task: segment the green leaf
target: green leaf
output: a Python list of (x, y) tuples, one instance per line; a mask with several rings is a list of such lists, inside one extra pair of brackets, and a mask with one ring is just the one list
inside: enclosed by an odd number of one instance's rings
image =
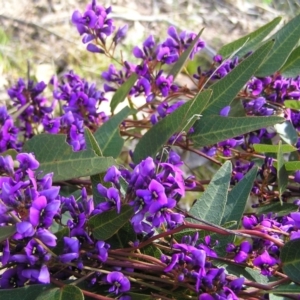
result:
[(280, 256), (280, 260), (282, 264), (283, 271), (291, 280), (299, 282), (300, 280), (300, 239), (295, 239), (288, 242), (287, 242), (281, 250)]
[(175, 111), (161, 120), (150, 129), (140, 140), (137, 145), (135, 149), (133, 158), (136, 163), (140, 162), (140, 161), (148, 156), (154, 157), (162, 146), (167, 143), (170, 137), (175, 133), (179, 133), (184, 130), (187, 131), (193, 124), (196, 119), (197, 115), (201, 113), (207, 104), (211, 96), (211, 90), (207, 90), (203, 92), (198, 94), (194, 99), (189, 101), (180, 107)]
[(277, 162), (277, 178), (278, 182), (279, 196), (280, 202), (282, 205), (282, 195), (285, 190), (288, 183), (288, 174), (285, 168), (284, 161), (283, 153), (281, 147), (282, 147), (282, 143), (280, 140), (278, 145)]
[(298, 139), (298, 135), (297, 131), (289, 120), (284, 122), (279, 124), (275, 124), (274, 127), (276, 131), (279, 135), (281, 139), (287, 143), (292, 145), (297, 143)]
[[(256, 152), (265, 153), (278, 153), (279, 146), (277, 145), (259, 144), (253, 144), (253, 147)], [(291, 145), (287, 144), (283, 144), (282, 146), (281, 144), (281, 149), (282, 153), (289, 153), (295, 151), (297, 151), (297, 148)]]
[(130, 244), (129, 243), (137, 240), (137, 237), (132, 225), (131, 222), (128, 221), (123, 227), (121, 227), (119, 231), (114, 235), (106, 241), (110, 246), (111, 248), (109, 249), (117, 249), (129, 247)]
[(159, 248), (156, 247), (152, 244), (151, 244), (141, 249), (141, 252), (146, 255), (157, 258), (158, 259), (160, 259), (163, 253), (162, 252)]
[(272, 47), (274, 42), (270, 41), (265, 44), (258, 49), (252, 54), (239, 64), (227, 75), (209, 87), (213, 90), (213, 96), (209, 103), (203, 112), (204, 115), (219, 115), (222, 108), (229, 105), (236, 96), (244, 86), (249, 80), (257, 69), (262, 63)]
[(283, 66), (282, 67), (279, 72), (284, 76), (287, 77), (291, 77), (293, 78), (299, 75), (300, 65), (300, 47), (296, 47), (298, 48), (294, 49)]
[(114, 210), (112, 210), (98, 214), (94, 216), (89, 219), (88, 223), (91, 228), (93, 235), (96, 239), (105, 241), (116, 233), (126, 224), (133, 214), (133, 208), (128, 205), (123, 205), (119, 214)]
[(12, 289), (0, 289), (0, 299), (11, 300), (21, 300), (19, 299), (25, 300), (29, 300), (38, 299), (37, 297), (45, 291), (48, 291), (53, 288), (53, 285), (44, 285), (40, 284), (38, 285), (28, 285), (24, 287), (20, 288)]
[(287, 108), (293, 109), (294, 110), (298, 110), (299, 112), (300, 108), (300, 101), (298, 100), (285, 100), (284, 102), (284, 106)]
[(138, 300), (142, 299), (147, 300), (153, 300), (153, 299), (152, 295), (143, 294), (137, 293), (129, 292), (126, 294), (130, 295), (130, 299), (133, 300)]
[(190, 45), (181, 55), (176, 63), (174, 64), (169, 73), (169, 76), (172, 75), (174, 79), (175, 79), (178, 74), (179, 74), (189, 58), (190, 55), (198, 41), (204, 29), (204, 27), (198, 34)]
[(256, 70), (255, 76), (262, 77), (268, 76), (274, 73), (279, 70), (284, 64), (293, 49), (297, 44), (299, 40), (300, 34), (300, 14), (294, 18), (274, 34), (270, 39), (275, 40), (275, 44), (273, 48), (266, 59), (257, 71)]
[(119, 131), (119, 126), (126, 117), (133, 112), (129, 107), (124, 107), (121, 111), (112, 117), (100, 127), (97, 130), (94, 134), (94, 136), (101, 149), (104, 156), (111, 156), (117, 158), (121, 151), (124, 143), (124, 141), (121, 137)]
[(276, 214), (279, 218), (280, 217), (284, 216), (292, 212), (294, 212), (298, 210), (298, 206), (294, 204), (290, 203), (283, 203), (282, 206), (280, 202), (277, 202), (261, 206), (257, 208), (256, 212), (258, 215), (267, 214), (271, 212)]
[(117, 107), (119, 103), (123, 102), (126, 98), (127, 97), (130, 90), (136, 81), (137, 79), (137, 75), (138, 74), (134, 73), (126, 80), (128, 81), (124, 82), (122, 86), (118, 88), (116, 92), (114, 94), (111, 100), (110, 106), (111, 108), (111, 112), (114, 112), (115, 108)]
[(81, 289), (74, 285), (66, 285), (60, 288), (54, 288), (50, 290), (44, 292), (37, 297), (36, 300), (84, 300), (84, 296), (81, 290)]
[(15, 149), (9, 149), (4, 152), (0, 153), (0, 156), (4, 156), (3, 157), (7, 156), (11, 156), (13, 160), (16, 160), (16, 157), (18, 153)]
[[(190, 210), (189, 214), (193, 216), (220, 226), (224, 213), (225, 209), (225, 205), (227, 201), (227, 195), (230, 181), (231, 177), (232, 167), (231, 162), (226, 161), (213, 177), (210, 183), (205, 191), (202, 195), (200, 199), (199, 198)], [(197, 223), (198, 221), (192, 219), (188, 219), (193, 223)]]
[(231, 228), (237, 229), (240, 221), (242, 217), (247, 203), (248, 197), (251, 191), (255, 179), (257, 174), (257, 167), (253, 167), (232, 189), (228, 194), (227, 202), (226, 203), (223, 218), (221, 224), (224, 224), (231, 221), (237, 221), (236, 225)]
[(47, 134), (39, 134), (26, 142), (22, 150), (24, 152), (34, 152), (36, 158), (39, 162), (40, 166), (38, 170), (42, 170), (46, 174), (54, 171), (53, 182), (59, 181), (97, 174), (106, 171), (108, 167), (112, 166), (116, 163), (112, 157), (100, 157), (91, 149), (75, 152), (72, 149), (65, 141), (66, 135), (61, 134), (57, 135)]
[(287, 171), (296, 171), (300, 169), (300, 161), (287, 161), (289, 162), (285, 162), (285, 167)]
[(0, 242), (1, 242), (12, 236), (16, 231), (16, 226), (14, 225), (10, 226), (1, 226), (0, 229)]
[(300, 295), (300, 285), (297, 285), (293, 283), (285, 285), (281, 285), (271, 290), (266, 291), (266, 293), (283, 294), (292, 295), (290, 294)]
[(102, 150), (101, 149), (94, 136), (90, 130), (89, 128), (85, 128), (84, 135), (85, 133), (86, 148), (89, 150), (93, 150), (99, 156), (103, 156)]
[(194, 127), (194, 132), (190, 136), (195, 143), (194, 147), (198, 147), (210, 145), (214, 144), (218, 142), (244, 134), (262, 128), (273, 125), (280, 122), (284, 120), (283, 118), (275, 116), (267, 117), (238, 117), (230, 118), (232, 117), (212, 116), (203, 116), (200, 120), (195, 123)]
[(258, 43), (262, 41), (281, 21), (281, 17), (280, 17), (275, 18), (275, 19), (263, 26), (249, 34), (222, 47), (218, 52), (220, 54), (225, 58), (229, 56), (234, 53), (234, 56), (238, 56), (241, 57), (248, 53), (249, 51), (253, 51), (256, 47)]

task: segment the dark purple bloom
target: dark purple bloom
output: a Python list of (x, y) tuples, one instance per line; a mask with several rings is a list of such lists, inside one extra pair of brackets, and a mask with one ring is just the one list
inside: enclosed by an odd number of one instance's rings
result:
[(166, 97), (169, 94), (173, 80), (173, 76), (168, 76), (167, 78), (161, 75), (161, 76), (158, 77), (155, 82), (162, 95), (162, 96)]
[(116, 33), (113, 39), (114, 43), (117, 44), (123, 39), (124, 39), (125, 36), (128, 30), (128, 26), (127, 24), (125, 25), (124, 26), (119, 28)]
[(46, 265), (44, 265), (40, 268), (42, 269), (24, 269), (22, 272), (22, 276), (23, 276), (33, 282), (37, 282), (45, 284), (50, 283), (50, 276), (49, 271)]
[(24, 286), (24, 285), (27, 280), (22, 274), (23, 268), (24, 270), (24, 265), (19, 265), (16, 267), (5, 270), (1, 277), (0, 282), (1, 288), (3, 289), (7, 289), (16, 288)]
[(245, 229), (251, 229), (255, 227), (258, 223), (257, 218), (253, 215), (249, 216), (248, 218), (248, 216), (244, 216), (242, 220), (242, 223)]
[(57, 213), (60, 206), (60, 201), (58, 200), (54, 200), (47, 204), (47, 200), (45, 196), (39, 196), (41, 197), (37, 197), (32, 203), (32, 205), (30, 208), (30, 212), (29, 217), (30, 221), (33, 226), (37, 226), (41, 224), (43, 225), (43, 227), (47, 228), (51, 226), (53, 221), (53, 218)]
[(66, 263), (78, 258), (79, 256), (79, 242), (77, 238), (74, 238), (64, 237), (64, 252), (65, 254), (60, 255), (59, 258), (62, 263)]
[(121, 175), (121, 173), (115, 166), (111, 166), (107, 171), (104, 177), (104, 181), (113, 183), (117, 186), (119, 186), (119, 179)]
[(36, 233), (36, 237), (42, 241), (45, 245), (52, 247), (56, 246), (56, 241), (57, 237), (49, 231), (48, 230), (43, 228), (39, 228)]
[(17, 155), (16, 158), (20, 163), (20, 168), (24, 171), (26, 171), (28, 169), (34, 170), (38, 168), (39, 167), (39, 163), (35, 158), (34, 154), (30, 153), (21, 153)]
[(170, 64), (171, 64), (177, 61), (179, 57), (178, 53), (174, 48), (164, 47), (162, 45), (158, 47), (157, 54), (157, 60), (163, 63)]
[(300, 170), (297, 170), (294, 174), (294, 181), (298, 183), (300, 183)]
[(96, 248), (98, 255), (98, 257), (101, 262), (105, 262), (107, 260), (108, 256), (108, 250), (110, 247), (111, 246), (103, 241), (98, 241), (96, 244)]
[(106, 278), (107, 282), (111, 284), (112, 285), (109, 290), (109, 292), (114, 292), (116, 295), (120, 293), (121, 292), (126, 292), (130, 290), (130, 282), (127, 277), (126, 277), (120, 272), (114, 271), (109, 274), (108, 274)]
[(30, 222), (22, 221), (24, 222), (18, 222), (16, 225), (16, 231), (17, 231), (14, 236), (15, 239), (19, 240), (24, 238), (33, 236), (35, 234), (35, 230)]
[(231, 107), (229, 106), (225, 106), (222, 110), (221, 108), (220, 115), (220, 116), (227, 117), (229, 114)]
[(270, 268), (279, 262), (274, 258), (270, 256), (267, 250), (265, 250), (262, 254), (255, 258), (253, 261), (254, 266), (258, 267), (261, 269), (261, 273), (266, 276), (270, 276), (272, 273), (272, 269)]

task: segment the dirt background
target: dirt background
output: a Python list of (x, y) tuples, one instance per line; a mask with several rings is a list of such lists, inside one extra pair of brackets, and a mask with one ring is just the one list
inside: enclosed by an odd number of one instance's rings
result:
[[(52, 74), (61, 74), (67, 70), (72, 69), (89, 79), (95, 81), (100, 80), (100, 74), (111, 62), (102, 56), (98, 56), (87, 52), (81, 42), (81, 38), (70, 21), (73, 11), (77, 9), (82, 12), (89, 1), (69, 0), (56, 1), (52, 0), (0, 0), (0, 100), (7, 99), (6, 88), (12, 84), (20, 77), (27, 77), (27, 64), (30, 63), (30, 75), (47, 82)], [(146, 0), (142, 1), (134, 0), (114, 0), (97, 2), (105, 7), (112, 6), (113, 10), (111, 17), (115, 19), (116, 26), (129, 25), (129, 32), (124, 42), (123, 55), (130, 60), (131, 50), (135, 45), (140, 45), (149, 34), (153, 34), (158, 38), (165, 37), (168, 26), (173, 25), (182, 30), (190, 30), (196, 32), (205, 27), (202, 37), (208, 45), (204, 53), (207, 59), (211, 58), (222, 45), (234, 40), (258, 28), (278, 16), (282, 16), (285, 22), (300, 12), (300, 0), (277, 0), (253, 1), (239, 0), (235, 1), (207, 0)]]

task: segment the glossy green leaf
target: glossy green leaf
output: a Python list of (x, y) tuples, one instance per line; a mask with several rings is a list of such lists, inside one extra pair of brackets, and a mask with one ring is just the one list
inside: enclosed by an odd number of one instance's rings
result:
[(295, 239), (288, 242), (287, 242), (281, 250), (280, 256), (280, 260), (282, 265), (283, 271), (289, 278), (290, 279), (294, 281), (300, 282), (300, 239)]
[[(190, 210), (189, 214), (195, 217), (212, 223), (218, 225), (220, 225), (223, 217), (227, 200), (227, 195), (230, 181), (231, 177), (232, 167), (231, 162), (226, 161), (213, 177), (210, 183), (200, 198), (196, 202)], [(191, 219), (190, 218), (190, 222), (197, 223), (198, 221)]]
[(194, 127), (194, 132), (190, 136), (194, 142), (196, 147), (211, 145), (221, 141), (241, 135), (246, 133), (273, 125), (280, 122), (284, 120), (283, 118), (275, 116), (267, 117), (238, 117), (230, 118), (232, 117), (210, 116), (203, 116), (200, 120), (195, 123)]
[(179, 74), (189, 58), (190, 55), (198, 41), (204, 29), (204, 27), (198, 34), (190, 45), (181, 55), (176, 63), (174, 64), (169, 73), (169, 76), (172, 75), (174, 80), (178, 74)]
[(295, 171), (300, 170), (300, 161), (287, 161), (289, 162), (285, 162), (285, 167), (287, 171)]
[(118, 104), (124, 101), (128, 95), (130, 91), (130, 90), (135, 83), (137, 79), (137, 74), (135, 73), (133, 73), (121, 87), (117, 89), (117, 90), (114, 94), (111, 100), (110, 107), (111, 107), (111, 111), (114, 112), (115, 108), (119, 105)]
[(1, 242), (12, 236), (16, 231), (16, 226), (14, 225), (10, 225), (12, 226), (1, 226), (0, 229), (0, 242)]
[[(256, 152), (265, 153), (278, 153), (279, 146), (277, 145), (259, 144), (253, 144), (253, 147)], [(281, 144), (281, 149), (282, 153), (289, 153), (297, 150), (298, 149), (293, 146), (288, 144), (283, 144), (282, 146)]]
[(298, 206), (294, 204), (290, 203), (283, 203), (282, 206), (280, 202), (276, 202), (270, 204), (261, 206), (256, 209), (256, 213), (259, 215), (271, 213), (271, 212), (274, 213), (279, 217), (287, 215), (292, 212), (296, 212), (298, 210)]
[(129, 107), (124, 107), (121, 111), (112, 117), (100, 127), (97, 130), (94, 134), (94, 136), (101, 149), (104, 156), (111, 156), (117, 158), (121, 151), (124, 143), (124, 141), (121, 137), (119, 131), (119, 126), (126, 117), (133, 112)]
[(298, 110), (299, 112), (300, 108), (300, 101), (296, 100), (286, 100), (284, 101), (284, 105), (286, 108), (290, 108), (294, 110)]
[(266, 43), (258, 49), (252, 54), (243, 61), (236, 66), (230, 73), (209, 87), (213, 90), (213, 95), (209, 103), (203, 112), (203, 115), (219, 115), (222, 108), (229, 105), (236, 96), (244, 86), (249, 80), (264, 60), (273, 46), (274, 42), (271, 41)]
[(286, 121), (282, 123), (275, 124), (274, 127), (277, 133), (279, 134), (280, 138), (288, 144), (289, 144), (293, 145), (297, 143), (298, 139), (298, 135), (297, 131), (294, 127), (290, 121)]
[(275, 19), (263, 26), (249, 34), (234, 41), (222, 47), (218, 52), (221, 55), (225, 58), (233, 54), (234, 52), (234, 56), (238, 56), (241, 57), (248, 53), (249, 51), (253, 51), (256, 47), (257, 49), (257, 44), (263, 40), (280, 22), (281, 21), (281, 17), (280, 17), (275, 18)]
[(81, 289), (74, 285), (66, 285), (60, 288), (55, 288), (48, 290), (44, 292), (35, 299), (37, 300), (84, 300), (84, 296), (81, 290)]
[(20, 288), (12, 289), (0, 289), (0, 299), (11, 300), (34, 300), (38, 299), (38, 296), (42, 294), (46, 291), (52, 290), (53, 286), (54, 285), (44, 285), (40, 284), (38, 285), (28, 285), (24, 287)]
[(233, 190), (229, 191), (226, 204), (223, 217), (221, 224), (224, 224), (231, 221), (237, 221), (236, 225), (230, 228), (237, 229), (240, 221), (243, 215), (247, 202), (250, 193), (255, 179), (258, 171), (256, 167), (254, 167), (231, 189)]
[(120, 228), (120, 229), (117, 233), (107, 240), (106, 241), (110, 246), (111, 248), (109, 249), (115, 249), (126, 248), (130, 246), (130, 241), (131, 243), (137, 240), (137, 237), (132, 225), (130, 221), (128, 221), (124, 226)]
[(44, 174), (54, 172), (53, 181), (59, 181), (97, 174), (106, 171), (108, 167), (109, 167), (116, 163), (112, 157), (100, 157), (91, 149), (75, 152), (71, 149), (73, 148), (65, 142), (66, 136), (62, 134), (57, 135), (47, 134), (39, 134), (26, 142), (22, 150), (24, 152), (33, 152), (40, 165), (38, 170), (42, 170)]
[(299, 40), (300, 34), (300, 14), (286, 24), (271, 37), (272, 40), (275, 40), (275, 44), (268, 56), (259, 69), (255, 72), (255, 76), (262, 77), (268, 76), (280, 70), (281, 67), (283, 66), (293, 49), (297, 44)]
[(280, 140), (278, 145), (277, 162), (277, 179), (278, 183), (279, 195), (280, 202), (282, 205), (282, 195), (285, 190), (288, 183), (288, 174), (285, 168), (284, 163), (285, 162), (284, 160), (283, 153), (281, 147), (282, 147), (282, 143)]
[(92, 231), (94, 237), (98, 240), (106, 240), (112, 236), (119, 231), (119, 229), (125, 225), (133, 215), (133, 208), (128, 205), (123, 205), (119, 214), (117, 213), (115, 209), (95, 215), (89, 219), (88, 223)]
[(300, 285), (297, 285), (293, 283), (285, 285), (281, 285), (271, 290), (266, 291), (266, 293), (283, 294), (292, 295), (292, 294), (296, 295), (300, 295)]
[(300, 65), (300, 47), (296, 47), (298, 48), (294, 49), (283, 66), (282, 67), (279, 72), (284, 76), (287, 77), (291, 77), (293, 78), (299, 75)]
[(137, 163), (148, 156), (155, 156), (162, 146), (166, 144), (170, 137), (175, 133), (179, 133), (182, 131), (187, 131), (192, 126), (195, 121), (197, 117), (203, 110), (207, 104), (211, 96), (211, 90), (207, 90), (197, 95), (194, 99), (189, 101), (180, 107), (175, 111), (161, 120), (156, 124), (141, 138), (136, 147), (134, 153), (134, 161)]

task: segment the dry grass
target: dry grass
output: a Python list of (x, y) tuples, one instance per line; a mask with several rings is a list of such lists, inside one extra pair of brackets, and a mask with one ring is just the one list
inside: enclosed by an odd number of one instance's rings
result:
[[(63, 0), (59, 1), (51, 0), (0, 0), (0, 100), (7, 99), (5, 89), (20, 77), (26, 77), (27, 71), (27, 62), (30, 62), (31, 74), (39, 80), (43, 80), (47, 82), (52, 74), (60, 74), (70, 69), (74, 70), (89, 79), (99, 80), (101, 72), (111, 63), (108, 59), (86, 52), (77, 31), (71, 23), (70, 18), (75, 9), (83, 10), (87, 2), (72, 0)], [(182, 29), (197, 31), (204, 27), (206, 27), (202, 37), (210, 47), (207, 52), (208, 57), (222, 45), (254, 30), (279, 15), (289, 18), (298, 11), (297, 1), (273, 1), (273, 6), (267, 5), (260, 1), (251, 1), (241, 0), (237, 1), (161, 0), (150, 0), (142, 1), (134, 0), (97, 1), (105, 6), (113, 5), (113, 15), (117, 25), (128, 23), (130, 27), (128, 37), (125, 41), (123, 51), (124, 56), (130, 58), (131, 49), (134, 45), (142, 43), (143, 39), (151, 33), (160, 38), (164, 36), (167, 28), (171, 23)], [(280, 9), (285, 9), (284, 13)]]

